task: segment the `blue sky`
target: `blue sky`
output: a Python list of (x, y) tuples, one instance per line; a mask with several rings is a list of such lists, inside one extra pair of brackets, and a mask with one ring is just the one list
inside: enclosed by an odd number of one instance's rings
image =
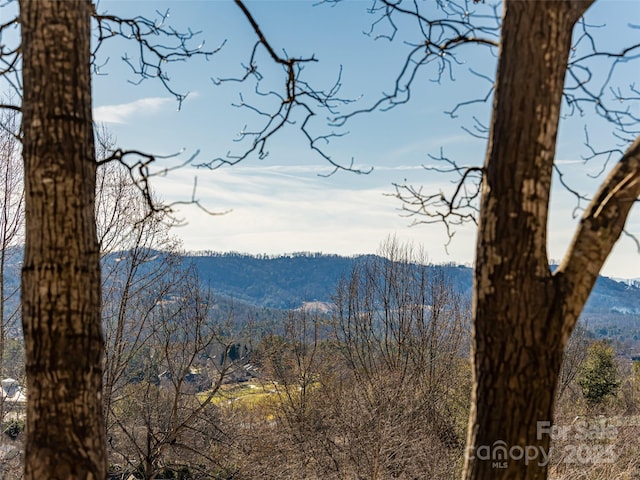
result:
[[(174, 229), (186, 249), (278, 254), (299, 251), (351, 254), (374, 252), (389, 233), (424, 246), (432, 262), (472, 263), (476, 231), (471, 227), (459, 228), (451, 244), (445, 250), (446, 236), (442, 225), (411, 225), (411, 220), (401, 216), (399, 201), (389, 196), (393, 183), (406, 181), (432, 192), (451, 188), (450, 179), (425, 171), (421, 165), (430, 164), (428, 154), (444, 153), (462, 164), (481, 164), (485, 142), (469, 135), (461, 128), (473, 126), (473, 115), (488, 125), (490, 110), (483, 104), (467, 108), (458, 119), (442, 114), (461, 101), (483, 97), (491, 84), (469, 73), (470, 68), (492, 76), (496, 61), (485, 48), (469, 47), (460, 50), (454, 80), (433, 81), (437, 71), (428, 68), (416, 79), (411, 101), (390, 111), (357, 116), (343, 130), (350, 133), (329, 143), (325, 150), (338, 162), (374, 169), (368, 176), (340, 171), (327, 178), (331, 166), (312, 152), (295, 126), (278, 134), (269, 145), (269, 156), (262, 161), (252, 156), (239, 165), (212, 171), (185, 167), (155, 181), (156, 192), (168, 201), (189, 198), (195, 176), (198, 183), (197, 197), (208, 209), (228, 214), (210, 217), (194, 207), (183, 207), (179, 213), (187, 225)], [(111, 40), (101, 51), (102, 60), (109, 59), (94, 82), (95, 119), (108, 127), (121, 146), (166, 155), (184, 150), (183, 159), (197, 153), (196, 163), (220, 156), (241, 146), (233, 141), (246, 124), (250, 130), (261, 118), (248, 110), (231, 107), (241, 94), (249, 101), (262, 101), (252, 96), (253, 84), (231, 83), (216, 87), (211, 78), (239, 76), (242, 71), (240, 64), (247, 62), (255, 36), (238, 8), (231, 1), (101, 1), (97, 9), (121, 15), (156, 16), (155, 11), (170, 11), (169, 22), (178, 30), (203, 31), (193, 45), (203, 41), (206, 50), (226, 42), (220, 52), (207, 61), (198, 57), (168, 67), (173, 89), (189, 94), (181, 109), (159, 82), (148, 80), (137, 86), (128, 81), (136, 79), (120, 59), (126, 51), (133, 58), (133, 44)], [(366, 107), (391, 88), (408, 46), (401, 41), (413, 39), (412, 25), (399, 25), (403, 36), (391, 42), (366, 36), (374, 17), (366, 13), (370, 1), (348, 0), (334, 7), (309, 1), (261, 1), (247, 3), (274, 48), (294, 56), (315, 56), (319, 61), (306, 67), (305, 77), (321, 88), (330, 88), (342, 68), (340, 97), (359, 99), (355, 105)], [(585, 121), (594, 126), (591, 135), (600, 147), (611, 141), (604, 128), (587, 117), (573, 118), (562, 125), (557, 157), (570, 176), (572, 185), (589, 193), (595, 188), (582, 163)], [(589, 23), (607, 26), (594, 29), (597, 39), (612, 50), (630, 44), (639, 31), (627, 27), (630, 18), (640, 24), (640, 3), (632, 0), (600, 0), (589, 13)], [(575, 202), (568, 193), (556, 188), (553, 193), (549, 241), (550, 258), (560, 259), (571, 237), (576, 220), (571, 217)], [(604, 274), (628, 278), (640, 276), (640, 257), (632, 241), (623, 238), (605, 268)], [(615, 81), (625, 86), (640, 79), (638, 64), (627, 63), (616, 70)], [(275, 87), (283, 72), (260, 56), (260, 67), (266, 81)], [(628, 230), (640, 236), (640, 221), (637, 210), (628, 221)], [(313, 127), (319, 134), (331, 132), (321, 114)]]

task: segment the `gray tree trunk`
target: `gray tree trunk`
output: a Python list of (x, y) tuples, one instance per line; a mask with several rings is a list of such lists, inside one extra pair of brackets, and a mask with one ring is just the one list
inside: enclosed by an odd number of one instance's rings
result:
[(26, 226), (25, 255), (22, 276), (22, 310), (25, 341), (28, 396), (25, 464), (25, 478), (30, 479), (104, 479), (106, 475), (106, 453), (101, 398), (103, 339), (101, 330), (99, 249), (96, 237), (94, 210), (96, 164), (93, 135), (90, 66), (90, 28), (91, 2), (84, 0), (20, 0), (20, 16), (22, 32), (24, 169), (26, 197)]
[(555, 390), (567, 336), (563, 328), (562, 296), (550, 271), (547, 253), (547, 214), (559, 116), (573, 26), (590, 3), (574, 1), (531, 1), (507, 0), (504, 5), (501, 42), (492, 120), (483, 184), (474, 284), (474, 373), (473, 404), (469, 427), (465, 479), (546, 479), (550, 439), (547, 433), (552, 417)]

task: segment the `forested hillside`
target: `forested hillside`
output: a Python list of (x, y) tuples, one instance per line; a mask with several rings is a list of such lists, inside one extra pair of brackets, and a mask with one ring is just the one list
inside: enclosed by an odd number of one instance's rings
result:
[[(260, 307), (279, 309), (297, 309), (305, 302), (331, 302), (339, 280), (351, 271), (355, 264), (373, 258), (373, 255), (345, 256), (304, 252), (278, 256), (252, 255), (238, 253), (194, 252), (184, 254), (184, 265), (192, 265), (196, 268), (201, 284), (217, 296), (230, 297), (238, 309), (242, 303)], [(640, 315), (640, 287), (637, 283), (617, 281), (600, 275), (583, 313), (590, 316), (629, 316)], [(444, 270), (447, 279), (457, 292), (471, 296), (472, 270), (469, 266), (450, 264), (444, 265), (431, 265), (429, 271)], [(15, 260), (7, 268), (5, 275), (5, 286), (12, 290), (19, 286), (21, 261)], [(117, 252), (105, 256), (102, 263), (118, 262), (121, 254)], [(21, 248), (11, 249), (11, 258), (21, 258)], [(154, 269), (153, 261), (144, 264), (141, 269)], [(161, 262), (164, 257), (158, 256), (156, 260)], [(15, 295), (16, 306), (20, 296)]]
[[(235, 299), (237, 308), (243, 303), (263, 308), (256, 315), (260, 317), (265, 316), (274, 318), (270, 309), (296, 309), (308, 302), (322, 302), (331, 303), (340, 279), (349, 273), (357, 263), (373, 259), (374, 255), (367, 255), (348, 257), (316, 253), (298, 253), (280, 256), (254, 256), (245, 254), (208, 252), (186, 255), (185, 264), (194, 264), (203, 285), (216, 295)], [(635, 356), (640, 350), (640, 336), (636, 330), (640, 319), (640, 288), (631, 282), (623, 282), (600, 276), (582, 314), (583, 324), (598, 337), (621, 342), (619, 351)], [(455, 291), (470, 299), (472, 284), (472, 268), (462, 265), (448, 264), (428, 266), (427, 270), (431, 275), (441, 271)]]
[(215, 293), (230, 296), (260, 306), (285, 309), (296, 308), (306, 301), (330, 301), (339, 279), (351, 269), (354, 263), (368, 257), (346, 257), (307, 253), (302, 253), (283, 256), (253, 256), (234, 253), (217, 254), (217, 253), (198, 255), (187, 256), (187, 263), (192, 263), (196, 266), (200, 279)]
[[(277, 308), (297, 308), (305, 301), (330, 301), (339, 280), (357, 263), (373, 256), (367, 255), (348, 257), (316, 253), (298, 253), (280, 256), (257, 256), (235, 253), (223, 253), (207, 252), (198, 254), (186, 254), (187, 263), (192, 262), (196, 266), (200, 278), (213, 292), (233, 297), (256, 305)], [(640, 313), (640, 288), (602, 276), (598, 280), (585, 309), (585, 313), (617, 313), (636, 314)], [(471, 296), (472, 269), (466, 266), (451, 264), (429, 266), (432, 271), (443, 269), (449, 282), (461, 293)]]

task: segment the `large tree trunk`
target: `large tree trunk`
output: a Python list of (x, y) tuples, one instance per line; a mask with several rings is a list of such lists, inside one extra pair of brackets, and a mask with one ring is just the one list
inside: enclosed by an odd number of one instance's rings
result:
[(532, 1), (506, 0), (504, 6), (501, 44), (490, 136), (484, 175), (474, 283), (474, 388), (464, 478), (469, 479), (546, 479), (550, 438), (548, 434), (563, 349), (567, 339), (565, 322), (575, 324), (563, 316), (563, 296), (548, 266), (546, 229), (548, 204), (560, 108), (573, 27), (590, 2), (568, 1)]
[(85, 0), (20, 0), (23, 64), (23, 107), (24, 163), (26, 198), (26, 229), (25, 254), (22, 277), (23, 326), (25, 341), (28, 396), (25, 470), (27, 479), (103, 479), (106, 475), (106, 453), (101, 398), (103, 344), (100, 313), (100, 277), (99, 252), (95, 229), (94, 204), (96, 168), (91, 107), (90, 50), (90, 2)]

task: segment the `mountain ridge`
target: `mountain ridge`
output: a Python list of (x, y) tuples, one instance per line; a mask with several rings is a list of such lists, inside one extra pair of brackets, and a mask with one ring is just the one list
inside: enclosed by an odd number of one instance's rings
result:
[[(304, 252), (281, 255), (254, 255), (235, 252), (190, 252), (183, 255), (185, 261), (194, 265), (199, 274), (201, 282), (215, 293), (225, 295), (263, 307), (287, 309), (299, 308), (306, 302), (329, 302), (339, 279), (348, 274), (358, 262), (377, 257), (371, 254), (347, 256), (331, 254)], [(640, 286), (635, 283), (600, 276), (584, 309), (585, 314), (614, 312), (640, 314)], [(472, 267), (450, 263), (428, 265), (428, 269), (444, 270), (447, 279), (457, 291), (470, 297), (472, 285)]]

